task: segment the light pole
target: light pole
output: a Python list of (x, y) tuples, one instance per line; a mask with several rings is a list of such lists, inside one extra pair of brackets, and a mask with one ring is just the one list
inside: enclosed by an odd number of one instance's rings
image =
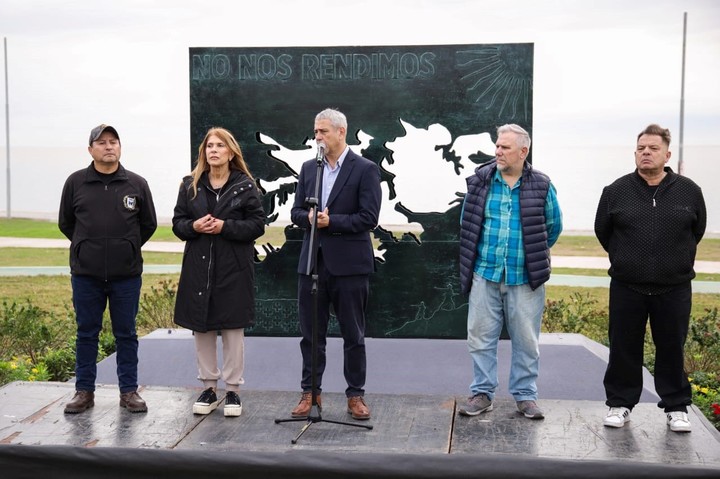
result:
[(684, 141), (684, 102), (685, 80), (685, 62), (686, 42), (687, 20), (687, 12), (684, 12), (683, 23), (683, 43), (682, 52), (681, 85), (680, 116), (679, 139), (679, 151), (678, 170), (678, 174), (683, 175), (684, 171), (683, 155)]
[(8, 85), (7, 38), (4, 36), (4, 55), (5, 77), (5, 88), (6, 106), (5, 110), (6, 116), (6, 189), (7, 193), (6, 208), (6, 217), (11, 219), (11, 180), (10, 157), (9, 108), (9, 89)]

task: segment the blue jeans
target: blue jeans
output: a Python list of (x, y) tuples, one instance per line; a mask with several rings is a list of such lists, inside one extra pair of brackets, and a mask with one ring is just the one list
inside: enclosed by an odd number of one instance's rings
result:
[(469, 298), (468, 329), (468, 348), (473, 362), (474, 380), (470, 387), (472, 396), (484, 393), (492, 400), (498, 385), (497, 370), (497, 352), (498, 344), (504, 321), (511, 339), (512, 354), (509, 383), (509, 391), (516, 401), (537, 400), (536, 382), (539, 366), (539, 337), (545, 298), (544, 285), (533, 291), (529, 285), (508, 286), (503, 283), (490, 282), (475, 273)]
[(137, 390), (138, 343), (135, 325), (135, 319), (137, 314), (142, 281), (141, 276), (107, 282), (90, 277), (73, 275), (71, 279), (73, 291), (73, 303), (76, 315), (77, 328), (76, 349), (76, 390), (94, 391), (97, 371), (97, 362), (99, 335), (102, 328), (103, 315), (108, 302), (113, 333), (116, 343), (116, 354), (118, 383), (121, 394)]

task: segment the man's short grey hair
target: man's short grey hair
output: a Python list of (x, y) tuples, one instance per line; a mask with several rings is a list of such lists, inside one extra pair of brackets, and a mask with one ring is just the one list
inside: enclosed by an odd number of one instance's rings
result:
[(531, 144), (531, 140), (528, 132), (517, 124), (506, 124), (499, 127), (498, 126), (497, 133), (499, 137), (502, 133), (512, 132), (517, 134), (517, 145), (521, 147), (521, 148), (526, 147), (529, 149)]
[(346, 117), (343, 113), (336, 109), (331, 108), (327, 108), (316, 115), (315, 120), (316, 122), (320, 120), (326, 119), (330, 121), (331, 125), (336, 129), (341, 127), (347, 129), (347, 121)]

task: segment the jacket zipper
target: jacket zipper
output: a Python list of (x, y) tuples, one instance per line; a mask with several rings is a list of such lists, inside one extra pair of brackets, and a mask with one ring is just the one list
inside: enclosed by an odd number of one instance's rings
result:
[[(213, 255), (214, 239), (211, 239), (210, 248), (207, 276), (206, 291), (209, 291), (210, 287), (211, 277), (211, 271), (213, 260)], [(243, 182), (238, 182), (231, 185), (221, 194), (217, 193), (206, 185), (204, 185), (211, 193), (215, 194), (217, 203), (215, 208), (219, 205), (220, 199), (223, 196), (229, 191), (235, 187), (241, 184)]]
[(210, 274), (211, 270), (213, 261), (213, 251), (214, 241), (212, 238), (211, 240), (209, 258), (207, 274), (206, 292), (206, 294), (208, 290), (209, 292), (211, 279)]

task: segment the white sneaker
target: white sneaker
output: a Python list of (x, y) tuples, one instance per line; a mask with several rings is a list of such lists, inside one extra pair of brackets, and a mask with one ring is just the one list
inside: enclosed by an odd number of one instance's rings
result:
[(625, 407), (611, 407), (604, 420), (603, 425), (605, 426), (618, 428), (623, 427), (626, 422), (630, 421), (630, 416), (631, 410)]
[(691, 432), (691, 425), (689, 421), (688, 416), (686, 412), (679, 411), (667, 412), (667, 423), (671, 430), (675, 432)]

